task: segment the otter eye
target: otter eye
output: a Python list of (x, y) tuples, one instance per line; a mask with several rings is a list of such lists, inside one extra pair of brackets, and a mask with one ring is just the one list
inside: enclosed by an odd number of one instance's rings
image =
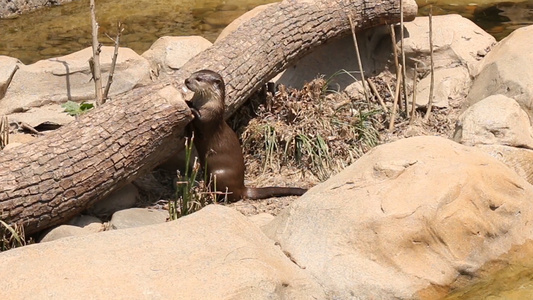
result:
[(198, 76), (197, 81), (202, 82), (205, 80), (201, 77), (199, 77)]

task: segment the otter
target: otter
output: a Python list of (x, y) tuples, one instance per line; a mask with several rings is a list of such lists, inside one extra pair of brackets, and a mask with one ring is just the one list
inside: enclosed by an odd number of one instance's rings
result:
[(194, 142), (199, 158), (201, 167), (208, 174), (212, 174), (214, 183), (212, 187), (218, 192), (228, 192), (227, 196), (230, 201), (236, 201), (242, 199), (261, 199), (304, 194), (308, 189), (291, 187), (264, 187), (260, 188), (246, 187), (244, 181), (245, 164), (240, 143), (236, 134), (224, 120), (225, 102), (225, 84), (222, 77), (216, 72), (209, 70), (199, 70), (184, 81), (188, 89), (194, 92), (192, 99), (187, 102), (193, 113), (192, 130), (194, 134)]

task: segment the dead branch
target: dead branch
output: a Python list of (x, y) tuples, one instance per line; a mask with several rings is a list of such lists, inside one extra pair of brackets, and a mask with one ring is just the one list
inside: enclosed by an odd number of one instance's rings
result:
[(90, 7), (92, 30), (92, 39), (93, 57), (89, 60), (95, 85), (96, 106), (103, 104), (102, 90), (101, 73), (101, 69), (100, 64), (99, 55), (101, 51), (101, 46), (98, 40), (98, 32), (99, 26), (96, 20), (95, 4), (95, 0), (90, 0)]
[(115, 39), (110, 38), (112, 37), (107, 37), (114, 41), (114, 52), (108, 77), (108, 79), (103, 95), (103, 102), (107, 101), (109, 91), (112, 83), (117, 60), (118, 56), (120, 42), (120, 38), (124, 29), (124, 25), (120, 22), (118, 22), (117, 27), (117, 33)]

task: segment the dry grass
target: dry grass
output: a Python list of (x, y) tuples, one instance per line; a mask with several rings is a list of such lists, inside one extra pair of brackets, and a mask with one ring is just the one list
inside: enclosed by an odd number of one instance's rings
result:
[(15, 224), (11, 226), (0, 219), (0, 252), (8, 250), (13, 248), (20, 247), (26, 245), (25, 235), (24, 232), (24, 228)]
[(370, 106), (362, 101), (354, 101), (342, 93), (328, 92), (328, 82), (320, 77), (305, 85), (301, 90), (281, 88), (275, 96), (267, 95), (265, 102), (256, 106), (254, 112), (257, 116), (249, 121), (241, 135), (245, 157), (250, 175), (258, 176), (264, 173), (280, 173), (284, 170), (294, 173), (300, 172), (302, 176), (312, 176), (322, 181), (346, 167), (379, 142), (379, 136), (376, 127), (381, 127), (379, 119), (375, 117), (383, 112), (379, 104)]
[[(449, 136), (453, 128), (453, 119), (447, 115), (457, 109), (453, 106), (448, 109), (434, 109), (434, 113), (428, 121), (422, 122), (421, 114), (425, 111), (416, 111), (414, 124), (409, 125), (409, 118), (404, 111), (396, 113), (396, 123), (392, 130), (388, 130), (390, 119), (390, 112), (394, 98), (395, 75), (385, 74), (370, 79), (376, 91), (371, 94), (369, 104), (361, 91), (358, 95), (335, 91), (329, 88), (328, 80), (320, 77), (305, 85), (301, 90), (291, 89), (280, 86), (279, 91), (273, 96), (268, 93), (263, 101), (256, 97), (233, 118), (233, 124), (241, 138), (247, 169), (247, 177), (255, 179), (255, 185), (264, 185), (268, 178), (280, 173), (288, 185), (298, 184), (303, 180), (311, 185), (323, 181), (352, 163), (369, 150), (381, 143), (415, 135), (434, 135)], [(379, 98), (386, 103), (386, 109), (380, 103)], [(278, 181), (273, 184), (284, 184)]]

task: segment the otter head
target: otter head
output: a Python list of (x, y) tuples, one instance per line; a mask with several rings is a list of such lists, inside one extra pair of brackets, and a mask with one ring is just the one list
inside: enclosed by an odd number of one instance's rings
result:
[[(191, 101), (196, 109), (201, 109), (206, 105), (211, 106), (217, 104), (223, 107), (225, 95), (225, 85), (221, 76), (216, 72), (209, 70), (202, 70), (195, 72), (188, 78), (185, 81), (186, 87), (195, 93)], [(217, 102), (219, 103), (212, 103)]]

